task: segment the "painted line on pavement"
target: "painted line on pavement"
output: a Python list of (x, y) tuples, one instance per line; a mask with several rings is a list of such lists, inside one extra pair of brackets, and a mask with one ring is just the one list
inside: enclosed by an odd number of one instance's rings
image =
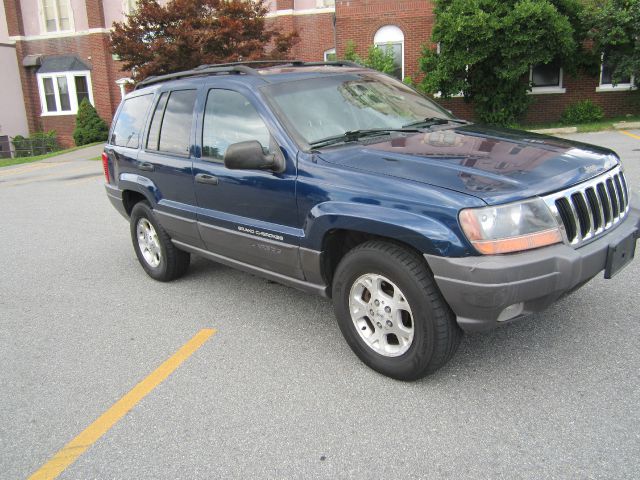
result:
[(640, 140), (640, 136), (629, 132), (627, 131), (620, 130), (620, 134), (621, 133), (630, 137), (636, 139)]
[(104, 413), (83, 431), (68, 443), (47, 462), (28, 478), (30, 480), (51, 480), (57, 477), (123, 417), (160, 384), (209, 339), (217, 331), (213, 329), (202, 329), (175, 353), (144, 379), (114, 404)]

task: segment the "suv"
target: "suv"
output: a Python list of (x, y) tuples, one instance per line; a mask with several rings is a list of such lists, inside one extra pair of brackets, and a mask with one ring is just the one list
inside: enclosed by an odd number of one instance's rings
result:
[(129, 220), (133, 246), (143, 269), (156, 280), (169, 281), (186, 273), (192, 253), (309, 292), (332, 298), (339, 327), (351, 348), (366, 365), (392, 378), (415, 380), (442, 367), (455, 353), (463, 332), (486, 330), (541, 310), (601, 272), (609, 279), (632, 259), (640, 226), (640, 211), (630, 207), (629, 192), (618, 156), (609, 150), (527, 132), (481, 127), (459, 119), (404, 84), (384, 74), (345, 62), (232, 64), (199, 67), (195, 70), (146, 79), (121, 102), (102, 157), (108, 197), (117, 210)]

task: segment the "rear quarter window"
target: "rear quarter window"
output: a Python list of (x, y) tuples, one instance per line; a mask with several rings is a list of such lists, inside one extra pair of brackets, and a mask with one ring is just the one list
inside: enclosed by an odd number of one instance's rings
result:
[(153, 94), (148, 94), (130, 98), (125, 100), (112, 131), (109, 143), (116, 146), (131, 148), (139, 148), (140, 136), (143, 129), (147, 112), (151, 104), (153, 98)]

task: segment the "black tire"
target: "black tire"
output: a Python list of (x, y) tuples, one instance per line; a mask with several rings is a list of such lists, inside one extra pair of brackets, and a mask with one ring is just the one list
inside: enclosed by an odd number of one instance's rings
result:
[[(347, 342), (356, 355), (369, 367), (392, 378), (409, 381), (418, 379), (441, 368), (455, 353), (462, 337), (462, 331), (457, 324), (454, 315), (435, 284), (432, 274), (422, 258), (411, 250), (389, 242), (374, 240), (359, 245), (345, 255), (335, 271), (332, 290), (334, 307), (339, 326)], [(407, 324), (411, 326), (414, 338), (403, 347), (392, 346), (387, 348), (408, 348), (403, 354), (400, 349), (397, 356), (386, 356), (368, 344), (358, 331), (350, 312), (349, 299), (352, 287), (369, 274), (381, 275), (397, 286), (412, 311)], [(380, 331), (384, 334), (384, 322), (375, 324), (364, 319), (374, 332), (379, 324), (383, 326)], [(396, 338), (393, 333), (377, 345), (387, 344), (392, 339)], [(376, 313), (371, 315), (375, 319), (384, 319)], [(370, 331), (364, 324), (360, 329)], [(369, 302), (373, 301), (369, 292)]]
[[(156, 280), (165, 282), (173, 280), (180, 277), (186, 273), (190, 263), (190, 254), (181, 250), (177, 249), (166, 232), (156, 219), (151, 208), (147, 202), (139, 202), (133, 207), (130, 217), (130, 229), (134, 250), (141, 265), (148, 275)], [(145, 257), (141, 249), (137, 231), (139, 222), (146, 222), (150, 223), (157, 236), (157, 242), (159, 245), (160, 254), (156, 257), (159, 264), (153, 266)]]

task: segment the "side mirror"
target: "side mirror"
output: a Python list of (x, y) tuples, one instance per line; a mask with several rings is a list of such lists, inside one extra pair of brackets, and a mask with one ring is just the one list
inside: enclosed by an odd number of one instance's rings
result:
[(249, 170), (269, 169), (279, 171), (281, 167), (280, 163), (277, 159), (276, 155), (265, 155), (262, 146), (259, 142), (254, 140), (235, 143), (229, 146), (224, 156), (224, 161), (225, 167), (230, 169)]

